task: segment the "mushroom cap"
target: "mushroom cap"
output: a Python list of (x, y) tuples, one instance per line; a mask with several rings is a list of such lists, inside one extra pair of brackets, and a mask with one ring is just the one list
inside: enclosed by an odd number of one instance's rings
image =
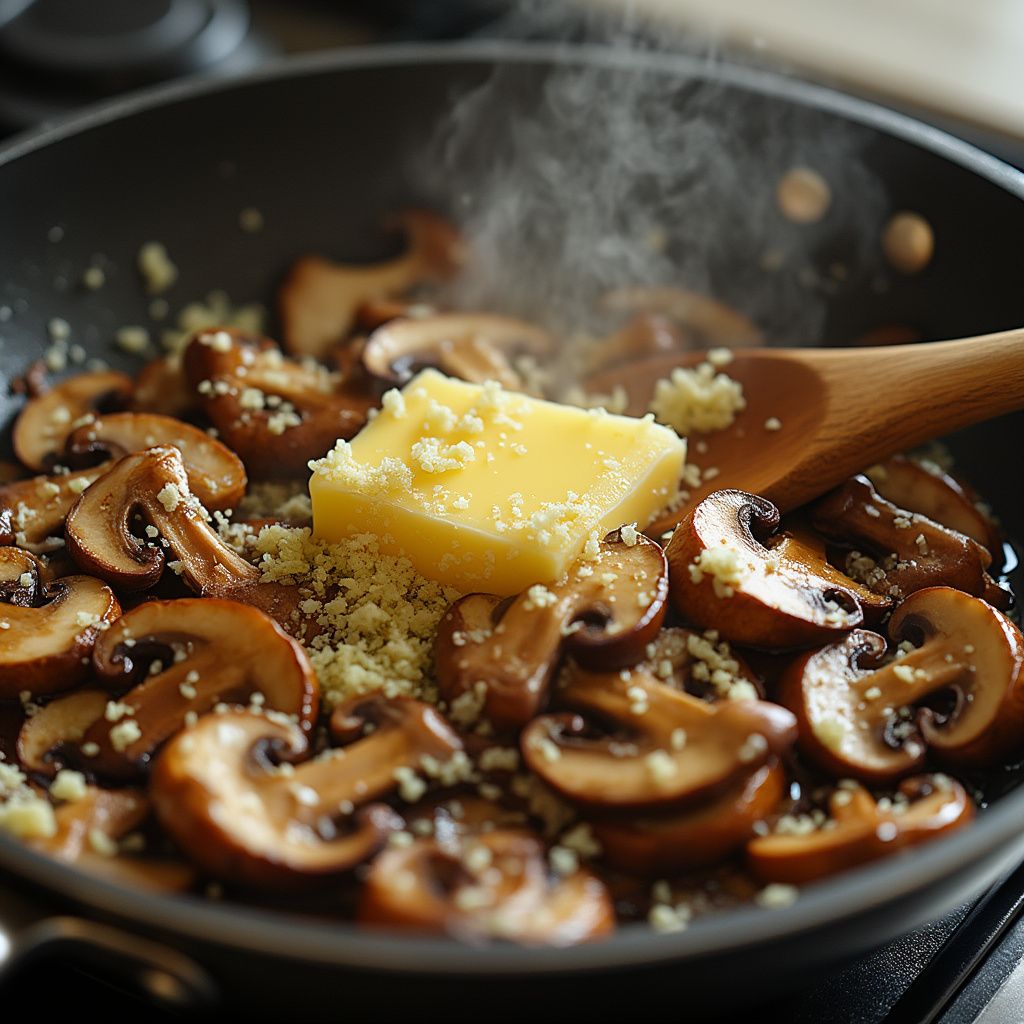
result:
[[(553, 877), (541, 840), (531, 833), (520, 829), (497, 829), (465, 839), (456, 845), (443, 845), (434, 839), (418, 839), (408, 846), (385, 850), (374, 859), (363, 886), (358, 915), (362, 923), (434, 933), (446, 933), (468, 939), (492, 938), (532, 945), (564, 946), (606, 937), (614, 928), (614, 912), (610, 895), (602, 882), (582, 867), (562, 878)], [(476, 861), (484, 866), (474, 871)]]
[(12, 432), (12, 442), (16, 456), (30, 469), (40, 471), (52, 468), (68, 434), (79, 425), (81, 419), (102, 409), (126, 404), (134, 386), (131, 378), (122, 373), (110, 371), (75, 374), (29, 401), (17, 417)]
[(66, 439), (67, 453), (76, 456), (102, 454), (106, 460), (158, 446), (172, 446), (180, 451), (191, 490), (206, 508), (216, 510), (233, 509), (244, 496), (247, 483), (244, 466), (236, 454), (223, 444), (198, 428), (171, 417), (150, 413), (133, 412), (102, 415), (71, 432)]
[(390, 261), (362, 266), (338, 265), (318, 256), (309, 255), (296, 260), (278, 292), (278, 305), (285, 346), (293, 355), (325, 358), (333, 346), (344, 339), (354, 324), (357, 310), (365, 301), (400, 296), (416, 285), (446, 280), (462, 266), (466, 256), (465, 245), (457, 230), (445, 219), (429, 211), (410, 209), (393, 216), (390, 226), (404, 229), (407, 237), (407, 252)]
[(994, 561), (1001, 557), (1002, 539), (997, 525), (978, 505), (977, 501), (960, 482), (933, 463), (926, 464), (903, 455), (897, 455), (865, 471), (877, 493), (897, 507), (922, 515), (950, 529), (968, 536), (987, 549)]
[(268, 754), (288, 764), (309, 754), (305, 733), (286, 719), (265, 716), (249, 710), (230, 710), (206, 715), (171, 740), (156, 757), (149, 790), (159, 822), (187, 856), (211, 875), (242, 885), (292, 888), (343, 875), (373, 854), (400, 822), (390, 809), (375, 804), (343, 817), (336, 801), (329, 810), (307, 777), (311, 768), (318, 782), (330, 773), (345, 773), (344, 761), (307, 762), (284, 773), (272, 767)]
[(590, 823), (594, 836), (601, 845), (605, 861), (613, 867), (626, 873), (660, 877), (667, 874), (714, 865), (742, 846), (752, 836), (755, 823), (771, 815), (784, 794), (786, 783), (785, 771), (774, 760), (739, 780), (719, 796), (695, 808), (659, 816), (593, 818)]
[(747, 347), (763, 344), (764, 339), (761, 331), (748, 317), (722, 302), (697, 292), (673, 286), (628, 286), (614, 289), (602, 296), (601, 307), (610, 312), (660, 314), (698, 335), (705, 346)]
[(120, 614), (120, 606), (112, 591), (98, 579), (82, 576), (67, 577), (41, 586), (37, 572), (30, 572), (35, 600), (28, 606), (12, 603), (0, 604), (0, 622), (5, 624), (0, 630), (0, 698), (15, 699), (27, 690), (34, 697), (61, 692), (79, 683), (88, 673), (86, 662), (100, 632)]
[(158, 532), (180, 564), (180, 575), (194, 589), (208, 594), (257, 584), (260, 572), (225, 545), (207, 525), (198, 502), (192, 496), (180, 452), (174, 447), (156, 447), (124, 456), (82, 493), (66, 517), (65, 532), (68, 551), (79, 566), (126, 591), (146, 590), (160, 579), (166, 562), (165, 549), (161, 544), (144, 542), (132, 534), (132, 519), (138, 513)]
[(369, 409), (377, 404), (375, 391), (341, 386), (338, 375), (282, 357), (275, 344), (267, 339), (251, 336), (235, 329), (198, 331), (183, 353), (183, 364), (188, 383), (195, 391), (201, 410), (253, 475), (262, 478), (299, 477), (305, 474), (309, 460), (319, 456), (339, 439), (352, 437), (365, 423)]
[(961, 696), (951, 717), (944, 723), (936, 712), (926, 707), (918, 714), (920, 733), (934, 753), (953, 764), (991, 767), (1024, 751), (1024, 636), (1012, 621), (984, 601), (948, 587), (934, 587), (916, 592), (898, 607), (889, 624), (890, 636), (895, 640), (924, 641), (924, 648), (934, 648), (935, 656), (951, 654), (959, 670), (951, 685)]
[(909, 806), (897, 813), (890, 807), (883, 809), (867, 791), (858, 786), (836, 790), (831, 799), (832, 827), (801, 835), (774, 834), (753, 839), (747, 845), (747, 862), (754, 874), (763, 880), (793, 884), (807, 883), (886, 856), (899, 850), (928, 841), (969, 823), (974, 818), (974, 806), (964, 788), (957, 782), (942, 776), (920, 776), (904, 780), (899, 791), (909, 802)]
[(540, 598), (532, 587), (508, 603), (490, 595), (470, 595), (457, 601), (440, 621), (435, 647), (435, 666), (442, 695), (449, 704), (477, 691), (482, 682), (485, 716), (499, 729), (517, 729), (526, 723), (545, 703), (549, 686), (565, 652), (584, 664), (618, 668), (642, 660), (647, 644), (656, 636), (667, 610), (668, 574), (664, 554), (658, 545), (639, 534), (634, 545), (627, 545), (615, 531), (601, 543), (596, 561), (576, 563), (561, 581), (546, 588)]
[(62, 804), (55, 810), (56, 832), (52, 837), (34, 840), (31, 845), (64, 862), (77, 863), (90, 860), (91, 835), (97, 831), (111, 840), (119, 839), (139, 825), (149, 814), (149, 803), (144, 793), (136, 789), (105, 790), (94, 786), (88, 786), (83, 798)]
[(759, 700), (722, 701), (712, 704), (662, 684), (642, 668), (631, 672), (597, 674), (575, 670), (558, 696), (560, 703), (577, 711), (536, 717), (522, 732), (520, 747), (525, 762), (546, 784), (574, 803), (600, 808), (650, 808), (694, 803), (724, 790), (791, 746), (796, 737), (796, 720), (787, 709)]
[(857, 630), (841, 641), (797, 658), (785, 671), (780, 686), (780, 700), (799, 717), (801, 751), (828, 771), (872, 782), (889, 782), (920, 768), (929, 749), (935, 757), (953, 764), (992, 767), (1024, 750), (1024, 637), (1011, 621), (983, 601), (951, 588), (928, 588), (915, 593), (898, 607), (888, 626), (893, 641), (909, 640), (921, 646), (882, 665), (885, 643), (879, 635)]
[(827, 536), (848, 545), (867, 550), (882, 559), (884, 568), (877, 571), (880, 576), (871, 588), (903, 598), (927, 586), (952, 586), (1002, 607), (1007, 607), (1011, 595), (995, 584), (986, 571), (991, 562), (989, 551), (969, 537), (948, 528), (922, 515), (899, 508), (878, 494), (866, 476), (855, 476), (814, 504), (811, 509), (814, 526)]
[(860, 624), (863, 618), (857, 594), (843, 575), (811, 556), (810, 548), (785, 540), (774, 548), (765, 547), (757, 537), (767, 537), (779, 524), (779, 512), (768, 500), (737, 490), (721, 490), (705, 498), (676, 529), (667, 548), (672, 600), (685, 619), (703, 628), (714, 628), (729, 641), (765, 649), (799, 648), (835, 636)]
[(105, 472), (109, 463), (68, 473), (63, 473), (14, 481), (0, 486), (0, 519), (10, 529), (12, 541), (40, 553), (44, 553), (61, 548), (60, 536), (68, 513), (78, 499), (82, 491)]
[[(93, 651), (93, 667), (98, 681), (120, 696), (113, 704), (119, 717), (111, 718), (111, 709), (84, 732), (82, 743), (94, 743), (99, 751), (87, 761), (91, 771), (108, 778), (125, 779), (137, 776), (148, 764), (160, 746), (185, 726), (188, 714), (202, 714), (222, 703), (246, 704), (255, 699), (267, 710), (286, 716), (305, 733), (311, 732), (319, 711), (319, 685), (304, 649), (267, 615), (256, 609), (230, 600), (184, 598), (171, 601), (147, 601), (124, 614), (100, 638)], [(120, 723), (134, 722), (136, 737), (116, 740)]]
[(192, 418), (197, 409), (196, 395), (189, 386), (182, 369), (180, 355), (169, 355), (152, 360), (141, 368), (136, 378), (131, 404), (133, 411), (164, 415), (180, 419)]
[(512, 356), (517, 354), (548, 355), (553, 350), (554, 340), (548, 332), (528, 322), (500, 315), (480, 312), (465, 312), (393, 319), (372, 331), (364, 344), (362, 358), (365, 369), (376, 378), (392, 383), (404, 384), (422, 367), (433, 366), (452, 376), (476, 383), (495, 380), (508, 389), (522, 389), (522, 381), (512, 366)]
[(47, 703), (24, 721), (18, 734), (17, 747), (19, 761), (27, 769), (42, 776), (53, 776), (62, 765), (69, 749), (78, 745), (89, 727), (102, 716), (109, 700), (109, 693), (94, 689), (81, 689)]

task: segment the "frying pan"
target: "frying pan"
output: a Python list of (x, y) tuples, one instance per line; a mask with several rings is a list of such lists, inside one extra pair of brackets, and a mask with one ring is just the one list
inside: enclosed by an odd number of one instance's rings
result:
[[(175, 85), (138, 95), (11, 142), (0, 151), (0, 299), (14, 314), (1, 325), (3, 374), (10, 380), (40, 354), (51, 317), (67, 319), (76, 342), (117, 366), (136, 365), (108, 344), (117, 325), (150, 322), (133, 263), (141, 242), (160, 239), (181, 268), (171, 301), (179, 305), (218, 286), (237, 299), (270, 298), (290, 260), (311, 249), (345, 260), (380, 258), (389, 244), (379, 231), (382, 213), (413, 202), (456, 209), (456, 188), (486, 172), (516, 109), (529, 110), (551, 74), (597, 70), (611, 96), (645, 78), (673, 101), (666, 118), (711, 88), (730, 113), (722, 132), (752, 163), (749, 193), (791, 163), (835, 164), (836, 131), (855, 139), (862, 166), (881, 189), (884, 210), (915, 208), (931, 221), (939, 244), (927, 273), (882, 287), (868, 274), (815, 297), (825, 305), (820, 337), (843, 340), (882, 322), (910, 322), (930, 338), (991, 332), (1024, 323), (1018, 254), (1024, 230), (1024, 177), (953, 138), (878, 107), (786, 78), (673, 57), (539, 46), (476, 44), (469, 46), (367, 50), (289, 62), (243, 80)], [(603, 1018), (612, 1006), (641, 1004), (654, 970), (670, 967), (680, 1000), (642, 1009), (649, 1018), (730, 1006), (785, 991), (954, 907), (982, 890), (1024, 854), (1024, 790), (1010, 788), (972, 827), (924, 847), (807, 889), (793, 906), (772, 910), (751, 906), (702, 919), (680, 934), (658, 935), (643, 927), (624, 928), (609, 942), (559, 951), (486, 946), (368, 932), (285, 913), (129, 890), (72, 870), (0, 836), (7, 965), (69, 947), (170, 1004), (223, 998), (267, 1014), (334, 1017), (370, 998), (391, 1018), (408, 1011), (464, 1020), (485, 1011), (542, 1013), (552, 998), (569, 993), (576, 1013)], [(950, 441), (974, 484), (999, 509), (1010, 535), (1024, 536), (1017, 449), (1023, 419), (1018, 415), (979, 426)], [(431, 178), (421, 160), (455, 98), (486, 81), (500, 68), (502, 105), (477, 167)], [(757, 290), (741, 219), (711, 208), (727, 226), (706, 255), (708, 281), (717, 294), (740, 305)], [(807, 259), (820, 264), (859, 257), (856, 204), (818, 235)], [(108, 259), (107, 285), (97, 293), (80, 290), (73, 283), (97, 251)], [(238, 210), (251, 205), (263, 211), (266, 229), (256, 236), (238, 231)], [(0, 398), (0, 420), (14, 415), (21, 399)]]

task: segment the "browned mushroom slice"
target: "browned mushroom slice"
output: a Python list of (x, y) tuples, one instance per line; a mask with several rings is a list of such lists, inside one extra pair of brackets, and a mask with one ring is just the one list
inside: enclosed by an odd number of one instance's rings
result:
[(180, 419), (190, 418), (199, 410), (195, 393), (189, 386), (182, 369), (180, 355), (170, 355), (150, 361), (139, 371), (135, 383), (130, 407), (136, 411), (164, 415)]
[(637, 359), (686, 351), (691, 347), (689, 334), (670, 318), (656, 314), (641, 313), (633, 316), (617, 331), (588, 348), (585, 358), (585, 369), (587, 373), (595, 373)]
[(60, 538), (67, 515), (84, 490), (112, 467), (109, 456), (143, 449), (158, 443), (173, 445), (181, 451), (190, 484), (204, 505), (215, 510), (234, 507), (244, 494), (246, 479), (242, 463), (229, 449), (195, 428), (174, 419), (152, 415), (125, 413), (99, 417), (69, 433), (65, 440), (71, 449), (60, 456), (74, 462), (83, 457), (107, 456), (107, 460), (97, 465), (49, 476), (40, 476), (0, 486), (0, 518), (9, 523), (15, 542), (39, 552), (48, 552), (59, 548), (63, 543)]
[(843, 575), (811, 555), (809, 548), (785, 538), (774, 547), (766, 547), (759, 538), (767, 538), (779, 523), (779, 511), (767, 500), (736, 490), (722, 490), (706, 498), (678, 525), (667, 548), (673, 603), (688, 621), (705, 628), (714, 628), (732, 642), (768, 649), (794, 648), (821, 641), (859, 625), (863, 618), (858, 590)]
[(109, 700), (109, 694), (100, 690), (88, 689), (77, 691), (49, 702), (25, 720), (18, 735), (17, 748), (19, 761), (28, 770), (44, 776), (52, 776), (64, 765), (66, 752), (78, 747), (87, 729), (102, 716)]
[(60, 538), (68, 512), (83, 491), (107, 469), (107, 464), (67, 473), (33, 477), (0, 486), (0, 520), (8, 524), (13, 542), (36, 552), (45, 553), (61, 548), (63, 542)]
[(681, 627), (667, 627), (662, 629), (645, 651), (644, 666), (656, 677), (678, 689), (709, 700), (724, 698), (735, 700), (764, 697), (762, 682), (747, 661), (714, 631), (701, 632)]
[(994, 560), (1001, 556), (1002, 540), (999, 529), (990, 516), (979, 507), (977, 502), (961, 483), (933, 463), (923, 463), (900, 454), (864, 471), (878, 494), (897, 507), (922, 515), (952, 530), (970, 537), (988, 550)]
[[(61, 692), (80, 682), (88, 672), (86, 662), (99, 634), (120, 614), (120, 606), (112, 591), (99, 580), (83, 576), (73, 576), (45, 584), (41, 581), (38, 563), (25, 552), (21, 552), (23, 569), (17, 578), (4, 580), (2, 592), (11, 592), (15, 598), (0, 604), (0, 697), (15, 698), (27, 691), (34, 697)], [(5, 576), (12, 576), (20, 563), (16, 554), (4, 552)], [(32, 596), (26, 598), (19, 594), (19, 589)]]
[(492, 614), (502, 609), (490, 595), (471, 595), (453, 604), (439, 625), (435, 649), (436, 670), (442, 695), (449, 704), (476, 698), (490, 722), (502, 729), (515, 729), (526, 723), (546, 701), (549, 686), (564, 653), (571, 653), (580, 663), (615, 668), (638, 662), (658, 631), (667, 609), (667, 566), (660, 546), (639, 534), (631, 547), (615, 532), (602, 541), (596, 560), (577, 562), (557, 585), (532, 587), (507, 604), (497, 621)]
[(98, 776), (121, 780), (135, 777), (148, 765), (156, 750), (190, 720), (222, 703), (243, 704), (253, 701), (270, 711), (286, 715), (306, 733), (311, 730), (319, 710), (319, 686), (305, 651), (266, 614), (245, 605), (218, 599), (182, 599), (146, 602), (126, 613), (103, 634), (93, 650), (93, 665), (97, 678), (113, 693), (121, 693), (85, 731), (78, 746), (83, 755), (79, 763)]
[(13, 428), (12, 441), (16, 455), (30, 469), (41, 471), (52, 468), (68, 434), (85, 420), (101, 410), (108, 410), (124, 406), (134, 386), (131, 378), (117, 371), (75, 374), (29, 402), (20, 413)]
[(885, 644), (877, 635), (857, 630), (841, 642), (801, 657), (785, 673), (781, 687), (782, 700), (799, 716), (801, 750), (828, 770), (868, 781), (890, 781), (918, 769), (929, 747), (936, 757), (959, 765), (993, 766), (1024, 750), (1024, 637), (1012, 622), (985, 602), (950, 588), (930, 588), (917, 592), (900, 605), (888, 625), (892, 638), (921, 644), (890, 663), (876, 668)]
[(613, 867), (628, 873), (658, 876), (716, 864), (742, 846), (752, 836), (755, 824), (771, 815), (784, 794), (786, 782), (785, 774), (775, 761), (762, 766), (708, 803), (692, 809), (661, 816), (595, 819), (590, 822), (594, 837), (602, 846), (604, 860)]
[(339, 390), (339, 380), (321, 367), (308, 367), (282, 356), (272, 343), (233, 330), (224, 329), (199, 332), (184, 351), (184, 370), (189, 383), (196, 391), (203, 411), (231, 449), (239, 455), (248, 470), (257, 478), (302, 476), (310, 459), (318, 457), (340, 438), (349, 438), (365, 423), (369, 409), (376, 405), (376, 396), (361, 390)]
[(897, 799), (876, 802), (866, 790), (857, 785), (836, 789), (830, 800), (831, 822), (827, 828), (800, 835), (774, 834), (753, 839), (747, 846), (748, 863), (755, 874), (766, 881), (794, 884), (811, 882), (928, 841), (969, 823), (974, 818), (974, 807), (964, 788), (957, 782), (944, 776), (919, 776), (902, 782)]
[(981, 597), (1000, 607), (1007, 607), (1010, 594), (995, 584), (986, 571), (991, 562), (990, 553), (970, 537), (947, 528), (922, 515), (897, 507), (879, 495), (866, 477), (856, 476), (817, 502), (811, 509), (814, 526), (828, 537), (868, 552), (881, 561), (867, 565), (858, 551), (847, 560), (848, 571), (860, 573), (872, 590), (898, 597), (907, 596), (924, 587), (944, 585)]
[(149, 802), (141, 791), (129, 789), (105, 790), (89, 785), (82, 797), (58, 806), (54, 813), (56, 832), (52, 837), (32, 841), (31, 845), (43, 852), (93, 874), (101, 875), (120, 885), (130, 885), (163, 892), (182, 892), (192, 887), (196, 879), (196, 871), (186, 863), (162, 858), (125, 856), (117, 842), (124, 838), (149, 815)]
[(358, 308), (367, 300), (399, 296), (418, 284), (444, 281), (454, 274), (465, 261), (465, 246), (456, 229), (443, 218), (424, 210), (407, 210), (395, 217), (395, 224), (407, 233), (408, 247), (405, 254), (388, 262), (364, 266), (337, 265), (318, 256), (306, 256), (294, 264), (279, 292), (278, 303), (286, 348), (297, 356), (326, 357), (332, 346), (343, 340), (352, 328)]
[(221, 510), (234, 508), (244, 496), (247, 480), (241, 460), (226, 446), (195, 427), (171, 417), (145, 413), (119, 413), (97, 416), (94, 421), (75, 430), (66, 438), (66, 454), (70, 462), (85, 457), (94, 461), (98, 456), (106, 461), (159, 445), (173, 446), (181, 452), (191, 490), (207, 509)]
[(660, 683), (643, 668), (628, 672), (595, 674), (575, 669), (558, 695), (559, 702), (582, 714), (565, 713), (536, 717), (521, 733), (521, 753), (532, 771), (556, 791), (576, 803), (603, 808), (661, 807), (689, 802), (722, 790), (791, 746), (796, 737), (796, 720), (787, 709), (759, 700), (725, 701), (712, 704)]
[(441, 311), (437, 308), (428, 304), (396, 298), (373, 298), (361, 303), (356, 312), (356, 320), (358, 327), (366, 331), (372, 331), (390, 321), (401, 318), (421, 318), (435, 315)]
[(747, 347), (763, 344), (763, 335), (750, 319), (727, 305), (702, 294), (678, 287), (658, 287), (635, 286), (615, 289), (602, 298), (603, 309), (613, 312), (660, 314), (674, 321), (682, 327), (692, 329), (705, 344), (732, 347)]
[(532, 945), (565, 946), (606, 937), (614, 928), (614, 911), (608, 890), (590, 871), (580, 867), (563, 877), (556, 876), (549, 866), (541, 840), (524, 830), (498, 829), (469, 838), (455, 847), (429, 839), (417, 839), (410, 845), (384, 851), (373, 861), (364, 884), (358, 916), (362, 923), (433, 933), (445, 933), (468, 939), (498, 939)]
[(36, 603), (39, 589), (45, 578), (45, 570), (43, 562), (29, 551), (16, 547), (1, 547), (0, 552), (0, 602), (21, 607), (32, 607)]
[[(401, 821), (389, 808), (368, 803), (396, 789), (402, 769), (417, 770), (425, 756), (446, 762), (462, 745), (434, 708), (411, 700), (388, 701), (370, 695), (341, 710), (341, 718), (366, 720), (362, 737), (300, 764), (293, 763), (310, 754), (306, 735), (289, 721), (238, 709), (208, 715), (170, 741), (156, 760), (149, 790), (161, 823), (183, 851), (210, 874), (242, 884), (288, 888), (344, 873), (374, 854), (388, 833), (401, 827)], [(282, 760), (284, 765), (275, 768), (270, 758)]]
[(114, 791), (88, 786), (81, 798), (60, 805), (55, 812), (57, 830), (53, 836), (33, 841), (32, 845), (58, 859), (73, 863), (79, 862), (96, 845), (106, 847), (136, 828), (147, 816), (149, 809), (148, 802), (142, 790), (122, 789)]
[(428, 366), (435, 367), (452, 376), (478, 383), (496, 379), (505, 389), (522, 389), (522, 381), (512, 365), (514, 355), (521, 354), (543, 356), (552, 352), (554, 341), (547, 332), (529, 323), (500, 315), (474, 312), (441, 314), (424, 318), (404, 318), (388, 322), (371, 333), (363, 348), (363, 364), (370, 374), (389, 383), (405, 384), (419, 369)]

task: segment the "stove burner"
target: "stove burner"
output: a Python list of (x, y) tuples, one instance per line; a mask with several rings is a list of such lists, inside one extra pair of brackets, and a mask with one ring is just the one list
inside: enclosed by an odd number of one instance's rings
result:
[(249, 8), (245, 0), (71, 0), (0, 0), (0, 120), (12, 127), (23, 127), (64, 113), (79, 105), (140, 86), (195, 72), (229, 73), (252, 69), (269, 55), (271, 48), (252, 32)]

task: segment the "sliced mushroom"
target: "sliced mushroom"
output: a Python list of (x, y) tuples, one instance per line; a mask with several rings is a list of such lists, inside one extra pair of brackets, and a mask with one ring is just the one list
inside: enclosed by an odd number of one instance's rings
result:
[(658, 877), (686, 870), (714, 865), (741, 847), (752, 836), (755, 824), (771, 815), (785, 792), (786, 780), (784, 772), (775, 761), (763, 765), (708, 803), (692, 809), (661, 816), (631, 816), (627, 818), (592, 819), (590, 823), (595, 839), (600, 843), (605, 861), (613, 867), (624, 872)]
[(526, 723), (546, 702), (548, 689), (565, 652), (583, 664), (617, 668), (638, 662), (658, 631), (666, 613), (668, 582), (664, 554), (658, 545), (639, 534), (631, 547), (615, 532), (606, 537), (595, 560), (577, 562), (557, 585), (532, 587), (505, 605), (489, 595), (471, 595), (454, 603), (439, 624), (435, 648), (436, 671), (442, 695), (449, 705), (468, 694), (482, 699), (485, 716), (499, 729), (515, 729)]
[(784, 708), (760, 700), (724, 701), (712, 704), (664, 685), (643, 668), (615, 673), (570, 672), (567, 686), (558, 692), (559, 703), (577, 711), (536, 717), (521, 733), (521, 752), (530, 769), (556, 791), (576, 803), (601, 808), (665, 807), (717, 794), (791, 746), (796, 737), (796, 719)]
[(160, 445), (175, 447), (181, 452), (191, 490), (207, 509), (221, 510), (234, 508), (244, 496), (247, 482), (244, 468), (238, 456), (223, 444), (195, 427), (170, 417), (144, 413), (119, 413), (98, 416), (91, 422), (70, 433), (66, 440), (65, 456), (72, 465), (84, 458), (94, 461), (99, 457), (106, 461)]
[(588, 348), (585, 357), (585, 369), (587, 373), (596, 373), (627, 362), (647, 357), (683, 352), (692, 347), (690, 335), (670, 318), (658, 314), (640, 313), (632, 316), (620, 329)]
[(12, 438), (15, 454), (31, 470), (42, 471), (53, 468), (68, 433), (98, 412), (124, 407), (134, 387), (131, 378), (121, 372), (77, 373), (37, 397), (31, 399), (22, 410), (14, 424)]
[[(310, 752), (305, 734), (289, 721), (240, 709), (207, 715), (168, 743), (155, 762), (150, 788), (156, 811), (164, 828), (190, 858), (214, 876), (247, 885), (287, 888), (346, 873), (377, 851), (388, 833), (401, 827), (401, 821), (388, 807), (368, 803), (395, 790), (401, 769), (418, 770), (424, 756), (447, 761), (462, 745), (433, 707), (408, 699), (390, 700), (371, 695), (336, 710), (335, 715), (350, 721), (360, 717), (368, 727), (360, 739), (296, 765)], [(270, 758), (285, 762), (275, 769)]]
[(180, 419), (191, 419), (198, 410), (198, 403), (195, 393), (189, 386), (182, 368), (180, 355), (168, 355), (149, 362), (137, 374), (130, 407), (136, 411), (164, 415)]
[(659, 632), (656, 638), (646, 649), (643, 665), (657, 678), (668, 684), (706, 700), (729, 699), (751, 699), (764, 696), (762, 682), (744, 657), (736, 651), (713, 630), (702, 632), (680, 627), (666, 627)]
[(702, 294), (678, 287), (631, 286), (616, 289), (603, 296), (602, 308), (612, 312), (659, 314), (694, 332), (705, 346), (749, 347), (764, 344), (763, 335), (748, 317), (725, 304)]
[(721, 490), (704, 499), (677, 527), (667, 548), (673, 604), (688, 621), (704, 628), (714, 628), (729, 641), (767, 649), (795, 648), (818, 642), (853, 628), (862, 622), (861, 593), (847, 578), (818, 559), (808, 548), (785, 536), (775, 547), (766, 547), (759, 538), (767, 538), (779, 524), (779, 512), (768, 500), (736, 490)]
[(192, 887), (196, 879), (195, 870), (184, 863), (163, 858), (139, 858), (125, 855), (117, 848), (117, 842), (128, 834), (149, 815), (149, 803), (142, 791), (130, 789), (108, 790), (89, 785), (83, 798), (59, 805), (55, 810), (56, 832), (51, 838), (32, 840), (31, 845), (51, 856), (94, 874), (103, 876), (120, 885), (126, 884), (163, 892), (183, 892)]
[(432, 839), (417, 839), (410, 845), (385, 851), (374, 859), (364, 883), (358, 917), (362, 923), (433, 933), (445, 933), (467, 939), (498, 939), (532, 945), (564, 946), (605, 937), (614, 930), (614, 909), (606, 886), (589, 871), (580, 867), (563, 877), (555, 876), (548, 864), (542, 841), (525, 830), (497, 829), (452, 845)]
[[(0, 697), (12, 699), (27, 691), (34, 697), (60, 692), (74, 686), (88, 674), (86, 662), (99, 634), (120, 615), (120, 606), (112, 591), (99, 580), (83, 576), (73, 576), (45, 584), (41, 581), (39, 564), (29, 553), (9, 549), (3, 552), (3, 592), (12, 592), (15, 598), (0, 604)], [(10, 578), (20, 566), (22, 571), (15, 580)], [(25, 590), (26, 596), (18, 595), (17, 590)]]
[(65, 764), (65, 754), (78, 746), (90, 726), (102, 716), (109, 700), (109, 694), (101, 690), (82, 689), (46, 704), (25, 720), (18, 735), (17, 748), (19, 761), (28, 770), (44, 776), (52, 776)]
[(974, 807), (967, 793), (959, 783), (944, 776), (919, 776), (901, 783), (897, 800), (876, 801), (865, 789), (856, 785), (836, 789), (830, 800), (831, 819), (824, 828), (802, 835), (774, 834), (753, 839), (747, 846), (748, 863), (755, 874), (766, 881), (794, 884), (811, 882), (928, 841), (968, 824), (974, 818)]
[(920, 514), (952, 530), (966, 535), (987, 549), (993, 559), (999, 559), (1002, 551), (1002, 539), (998, 527), (961, 483), (933, 463), (927, 463), (901, 455), (897, 455), (865, 471), (877, 493), (897, 507)]
[(98, 681), (119, 697), (106, 703), (78, 740), (60, 736), (61, 749), (77, 745), (80, 765), (96, 775), (115, 780), (134, 779), (147, 768), (156, 751), (189, 720), (221, 703), (246, 704), (252, 700), (269, 710), (286, 716), (309, 733), (319, 712), (319, 686), (304, 649), (263, 612), (230, 600), (185, 598), (172, 601), (148, 601), (127, 612), (102, 635), (93, 650), (92, 663)]
[(368, 412), (376, 403), (375, 394), (339, 389), (339, 380), (321, 367), (308, 367), (282, 356), (269, 340), (248, 337), (236, 329), (200, 331), (184, 351), (184, 369), (188, 382), (198, 395), (201, 408), (230, 448), (239, 455), (248, 470), (256, 477), (295, 477), (305, 473), (308, 461), (319, 456), (334, 445), (338, 438), (349, 438), (365, 424)]
[(392, 261), (364, 266), (337, 265), (318, 256), (305, 256), (294, 264), (280, 290), (278, 301), (286, 348), (295, 355), (325, 358), (333, 346), (344, 339), (352, 328), (358, 308), (364, 301), (400, 296), (416, 285), (447, 280), (465, 261), (465, 246), (456, 229), (442, 217), (424, 210), (406, 210), (394, 218), (395, 225), (406, 231), (408, 246), (406, 253)]
[(447, 313), (424, 318), (403, 318), (390, 321), (371, 332), (363, 348), (363, 365), (370, 374), (387, 382), (401, 384), (407, 382), (420, 369), (428, 366), (437, 368), (449, 375), (477, 383), (495, 379), (507, 389), (522, 390), (523, 383), (512, 364), (516, 354), (548, 355), (554, 348), (553, 338), (539, 327), (514, 318), (484, 313)]
[(920, 644), (895, 660), (878, 666), (886, 645), (880, 636), (857, 630), (842, 641), (798, 658), (782, 676), (781, 700), (796, 713), (800, 723), (800, 749), (829, 771), (873, 782), (892, 781), (921, 767), (929, 748), (935, 757), (959, 765), (992, 767), (1024, 750), (1024, 637), (1012, 622), (985, 602), (948, 587), (919, 590), (899, 606), (888, 624), (893, 641), (910, 640)]
[(431, 304), (396, 298), (373, 298), (362, 302), (356, 312), (356, 321), (359, 327), (366, 331), (372, 331), (390, 321), (402, 318), (421, 318), (433, 316), (441, 311)]
[(851, 570), (863, 573), (867, 585), (877, 592), (903, 597), (929, 586), (950, 586), (985, 599), (1000, 607), (1008, 606), (1010, 595), (993, 581), (986, 571), (991, 562), (990, 553), (970, 537), (947, 528), (923, 515), (899, 508), (879, 495), (866, 477), (856, 476), (815, 503), (812, 509), (812, 519), (816, 528), (828, 537), (876, 556), (881, 561), (872, 567), (861, 565), (859, 551), (847, 560)]
[(47, 553), (60, 548), (64, 544), (60, 537), (67, 514), (82, 492), (106, 470), (106, 464), (69, 473), (33, 477), (0, 486), (0, 519), (9, 529), (12, 542), (38, 553)]
[(191, 487), (205, 506), (215, 510), (231, 508), (243, 497), (246, 484), (244, 466), (231, 451), (196, 428), (167, 417), (127, 413), (100, 417), (68, 434), (66, 441), (70, 448), (61, 457), (73, 462), (105, 455), (107, 460), (97, 465), (49, 476), (40, 476), (0, 486), (0, 519), (9, 524), (14, 542), (38, 552), (50, 552), (63, 546), (60, 538), (67, 515), (84, 490), (112, 467), (111, 456), (142, 450), (160, 442), (179, 448)]

